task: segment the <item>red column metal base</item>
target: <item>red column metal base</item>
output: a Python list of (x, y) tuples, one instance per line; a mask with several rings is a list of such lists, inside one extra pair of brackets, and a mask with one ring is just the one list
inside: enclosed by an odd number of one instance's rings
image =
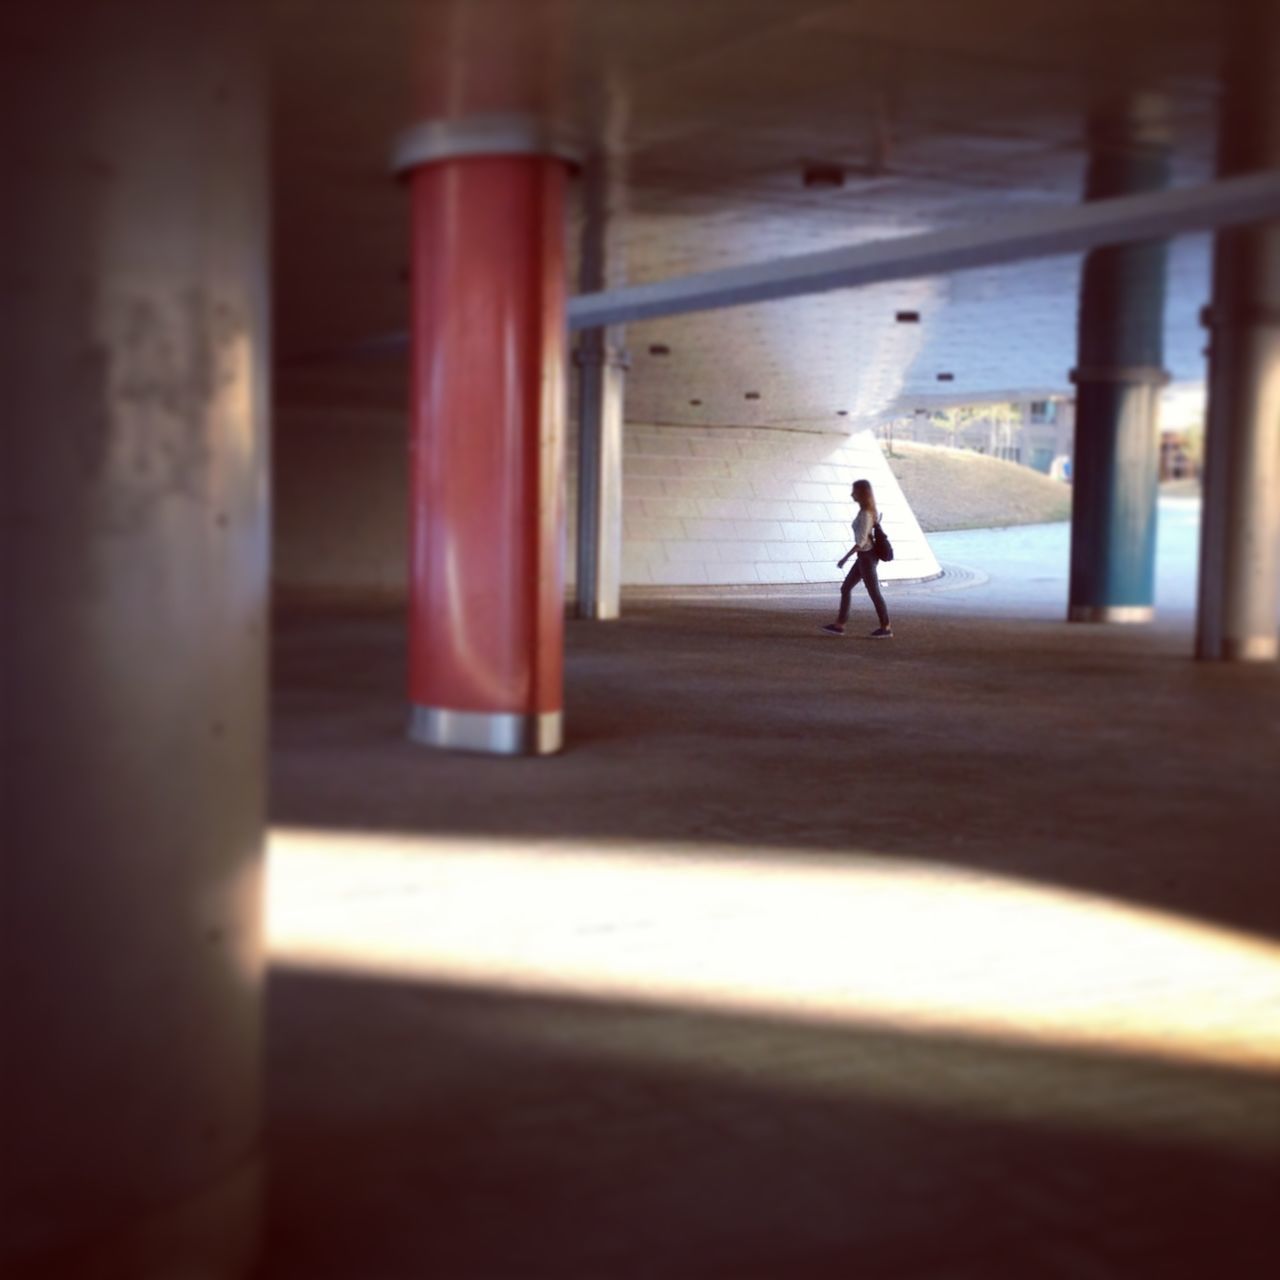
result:
[(567, 169), (561, 159), (540, 155), (488, 155), (438, 160), (413, 170), (411, 479), (410, 734), (415, 739), (439, 747), (505, 753), (546, 753), (561, 745), (563, 638), (563, 477), (566, 347), (563, 209)]

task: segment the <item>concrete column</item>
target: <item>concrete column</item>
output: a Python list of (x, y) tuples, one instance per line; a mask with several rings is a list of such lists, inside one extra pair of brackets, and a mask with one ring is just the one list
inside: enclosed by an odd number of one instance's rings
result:
[(7, 1277), (228, 1277), (252, 1263), (260, 1168), (261, 852), (264, 821), (265, 639), (268, 557), (265, 99), (252, 0), (116, 0), (99, 6), (6, 5), (0, 23), (0, 158), (7, 183), (0, 209), (0, 350), (5, 422), (4, 797), (0, 947), (0, 1271)]
[[(1197, 642), (1197, 657), (1210, 660), (1275, 661), (1278, 655), (1277, 616), (1280, 611), (1280, 220), (1217, 233), (1215, 250), (1213, 300), (1205, 315), (1211, 336)], [(1225, 176), (1280, 165), (1280, 14), (1269, 4), (1240, 8), (1240, 23), (1227, 69), (1219, 146), (1219, 172)]]
[[(1092, 251), (1085, 261), (1079, 319), (1076, 424), (1072, 468), (1073, 492), (1068, 620), (1080, 622), (1143, 622), (1153, 617), (1157, 489), (1159, 468), (1158, 407), (1161, 389), (1169, 380), (1162, 366), (1166, 252), (1163, 241), (1113, 246)], [(1167, 183), (1168, 157), (1164, 140), (1131, 109), (1093, 124), (1086, 200), (1133, 195), (1162, 188)]]
[(410, 737), (427, 745), (500, 754), (554, 752), (562, 740), (565, 359), (566, 355), (564, 207), (567, 168), (555, 141), (531, 120), (479, 120), (420, 125), (397, 145), (394, 166), (409, 177), (413, 207), (411, 364)]
[[(622, 564), (622, 482), (625, 379), (629, 364), (622, 325), (586, 330), (580, 335), (575, 357), (579, 370), (579, 462), (576, 612), (581, 619), (607, 620), (619, 618)], [(583, 293), (595, 292), (621, 282), (621, 185), (607, 158), (599, 157), (587, 167), (584, 188), (584, 223), (580, 285)]]

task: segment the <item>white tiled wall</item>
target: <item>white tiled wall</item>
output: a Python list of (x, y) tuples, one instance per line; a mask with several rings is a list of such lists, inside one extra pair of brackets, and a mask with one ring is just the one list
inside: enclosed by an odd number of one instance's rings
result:
[[(848, 493), (853, 478), (872, 480), (897, 556), (880, 570), (886, 580), (932, 576), (940, 570), (871, 433), (853, 436), (760, 428), (654, 427), (636, 424), (626, 428), (624, 458), (624, 584), (633, 585), (771, 584), (839, 581), (835, 561), (849, 548), (854, 507)], [(279, 408), (275, 423), (274, 580), (284, 591), (309, 595), (402, 599), (407, 578), (406, 426), (403, 409), (325, 406)], [(569, 441), (567, 576), (573, 581), (576, 489), (576, 441)]]
[[(627, 424), (624, 440), (624, 585), (677, 585), (832, 582), (843, 576), (834, 564), (851, 546), (850, 524), (856, 511), (848, 493), (853, 479), (870, 479), (896, 554), (893, 562), (880, 566), (885, 581), (936, 576), (940, 569), (871, 431), (851, 435), (758, 428), (685, 428)], [(570, 547), (576, 489), (575, 450), (570, 442)]]

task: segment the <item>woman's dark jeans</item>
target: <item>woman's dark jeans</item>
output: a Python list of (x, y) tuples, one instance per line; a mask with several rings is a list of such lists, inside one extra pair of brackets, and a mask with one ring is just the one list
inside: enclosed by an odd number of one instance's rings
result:
[(842, 584), (838, 624), (845, 624), (849, 616), (852, 590), (860, 581), (864, 582), (868, 593), (874, 605), (882, 628), (889, 628), (889, 618), (878, 580), (877, 560), (874, 551), (857, 551), (854, 568), (849, 573)]

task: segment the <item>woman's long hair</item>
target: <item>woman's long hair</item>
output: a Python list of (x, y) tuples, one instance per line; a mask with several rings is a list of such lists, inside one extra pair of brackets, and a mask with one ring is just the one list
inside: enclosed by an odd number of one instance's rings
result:
[(855, 481), (853, 487), (855, 499), (862, 508), (870, 510), (873, 520), (878, 520), (879, 514), (871, 483), (865, 479)]

